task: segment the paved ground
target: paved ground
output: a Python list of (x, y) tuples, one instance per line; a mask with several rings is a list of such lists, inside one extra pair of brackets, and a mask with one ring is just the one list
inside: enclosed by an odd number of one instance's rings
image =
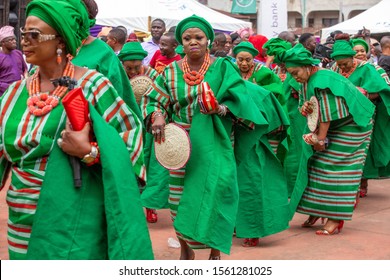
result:
[[(300, 228), (300, 225), (307, 217), (297, 213), (290, 224), (290, 229), (280, 233), (261, 239), (259, 246), (254, 248), (245, 248), (241, 246), (242, 240), (234, 238), (231, 255), (223, 255), (222, 258), (226, 260), (254, 260), (258, 259), (279, 260), (390, 260), (390, 179), (384, 180), (369, 181), (369, 189), (368, 196), (362, 199), (356, 210), (352, 221), (346, 223), (341, 234), (330, 236), (316, 236), (314, 232), (320, 227), (320, 222), (316, 227), (309, 229)], [(169, 248), (167, 243), (168, 237), (174, 237), (174, 233), (169, 216), (168, 210), (159, 210), (159, 221), (155, 224), (149, 224), (149, 228), (156, 260), (174, 260), (179, 258), (180, 249)], [(8, 259), (6, 238), (7, 207), (5, 203), (5, 189), (0, 194), (0, 259)], [(208, 259), (208, 250), (196, 251), (196, 259)]]

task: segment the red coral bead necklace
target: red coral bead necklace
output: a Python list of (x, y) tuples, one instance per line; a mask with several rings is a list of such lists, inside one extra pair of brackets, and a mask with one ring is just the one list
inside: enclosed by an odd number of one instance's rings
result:
[[(41, 92), (40, 82), (39, 67), (31, 78), (29, 86), (29, 97), (27, 100), (27, 105), (30, 113), (38, 117), (45, 115), (50, 112), (53, 108), (57, 106), (62, 97), (65, 95), (68, 90), (68, 86), (62, 86), (58, 85), (52, 92)], [(62, 76), (67, 76), (73, 79), (74, 77), (74, 66), (71, 62), (67, 62)]]

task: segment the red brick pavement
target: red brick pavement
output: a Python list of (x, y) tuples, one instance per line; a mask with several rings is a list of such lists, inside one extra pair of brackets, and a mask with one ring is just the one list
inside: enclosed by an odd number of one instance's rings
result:
[[(257, 259), (278, 260), (301, 260), (305, 259), (324, 260), (357, 260), (361, 259), (372, 260), (390, 260), (390, 179), (384, 180), (370, 180), (368, 196), (362, 199), (356, 210), (352, 221), (346, 223), (341, 234), (332, 236), (316, 236), (314, 231), (320, 227), (319, 223), (314, 228), (306, 229), (299, 227), (306, 217), (297, 213), (290, 224), (290, 229), (280, 233), (261, 239), (258, 248), (245, 248), (240, 245), (242, 240), (234, 238), (231, 254), (221, 256), (227, 260), (253, 260)], [(150, 233), (156, 260), (174, 260), (179, 258), (180, 249), (168, 248), (167, 239), (174, 236), (168, 210), (159, 210), (159, 221), (155, 224), (149, 224)], [(8, 259), (6, 239), (7, 208), (5, 202), (5, 189), (0, 194), (0, 259)], [(201, 250), (196, 252), (196, 259), (207, 259), (209, 250)]]

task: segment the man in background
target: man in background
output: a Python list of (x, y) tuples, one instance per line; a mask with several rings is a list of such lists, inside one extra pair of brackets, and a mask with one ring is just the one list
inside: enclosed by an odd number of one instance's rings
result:
[(312, 53), (312, 55), (314, 54), (316, 46), (316, 42), (314, 34), (310, 33), (303, 33), (299, 38), (299, 43), (300, 43), (308, 50)]
[(215, 32), (215, 37), (210, 50), (210, 54), (216, 57), (226, 57), (227, 55), (227, 53), (225, 49), (225, 45), (227, 41), (225, 34), (222, 32)]
[(160, 74), (164, 71), (165, 67), (174, 61), (182, 60), (181, 59), (181, 55), (177, 54), (175, 50), (178, 45), (178, 42), (176, 41), (174, 33), (170, 32), (168, 32), (161, 37), (160, 42), (160, 50), (157, 50), (151, 60), (150, 65), (153, 68)]
[(226, 33), (224, 34), (226, 38), (225, 48), (225, 52), (230, 56), (232, 51), (233, 44), (232, 43), (232, 39), (230, 35)]
[(378, 60), (378, 65), (384, 69), (389, 76), (390, 78), (390, 36), (385, 36), (380, 40), (380, 44), (382, 52)]
[(294, 33), (290, 31), (283, 31), (279, 33), (278, 38), (279, 38), (290, 43), (294, 47), (297, 43), (297, 39)]
[(21, 80), (27, 70), (27, 66), (25, 62), (21, 51), (16, 49), (17, 47), (16, 38), (14, 32), (14, 28), (11, 26), (5, 26), (0, 29), (0, 48), (1, 46), (0, 55), (0, 97), (5, 91), (9, 85), (16, 81)]
[(165, 33), (166, 29), (165, 22), (161, 19), (156, 19), (152, 21), (151, 28), (151, 34), (152, 38), (149, 42), (144, 42), (141, 44), (144, 50), (148, 52), (148, 56), (144, 58), (143, 63), (145, 65), (149, 65), (152, 58), (156, 51), (160, 49), (159, 44), (160, 44), (160, 40), (163, 34)]
[(106, 42), (114, 51), (117, 56), (119, 53), (122, 49), (124, 44), (126, 43), (127, 35), (123, 29), (117, 27), (110, 30), (110, 31), (107, 36), (107, 42)]

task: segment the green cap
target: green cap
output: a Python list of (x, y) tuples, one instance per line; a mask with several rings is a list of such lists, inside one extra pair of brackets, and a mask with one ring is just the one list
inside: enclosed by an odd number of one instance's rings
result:
[(192, 28), (198, 28), (204, 32), (206, 36), (210, 41), (210, 45), (214, 40), (214, 31), (212, 27), (208, 21), (201, 17), (194, 15), (191, 16), (186, 18), (179, 22), (177, 26), (176, 25), (175, 36), (176, 40), (181, 44), (182, 44), (182, 35), (187, 29)]
[(259, 52), (258, 51), (253, 45), (252, 43), (246, 41), (242, 41), (233, 49), (233, 53), (237, 55), (238, 53), (242, 52), (246, 52), (250, 53), (253, 57), (257, 56)]
[(351, 42), (344, 40), (336, 40), (333, 46), (333, 51), (331, 55), (331, 58), (335, 59), (333, 60), (338, 60), (346, 58), (354, 57), (356, 53), (353, 49), (352, 46)]
[(143, 60), (148, 54), (148, 52), (144, 50), (139, 42), (135, 42), (129, 42), (125, 44), (124, 45), (122, 49), (118, 55), (118, 57), (121, 61), (138, 60)]
[(297, 44), (292, 48), (286, 51), (282, 52), (277, 55), (277, 58), (281, 63), (285, 63), (286, 68), (292, 67), (296, 67), (310, 65), (318, 65), (321, 61), (313, 58), (311, 52), (306, 49), (302, 44)]
[(356, 38), (358, 39), (353, 39), (351, 40), (352, 46), (353, 47), (357, 46), (355, 45), (359, 45), (363, 46), (367, 54), (368, 50), (369, 52), (369, 47), (368, 43), (364, 40), (360, 38)]

